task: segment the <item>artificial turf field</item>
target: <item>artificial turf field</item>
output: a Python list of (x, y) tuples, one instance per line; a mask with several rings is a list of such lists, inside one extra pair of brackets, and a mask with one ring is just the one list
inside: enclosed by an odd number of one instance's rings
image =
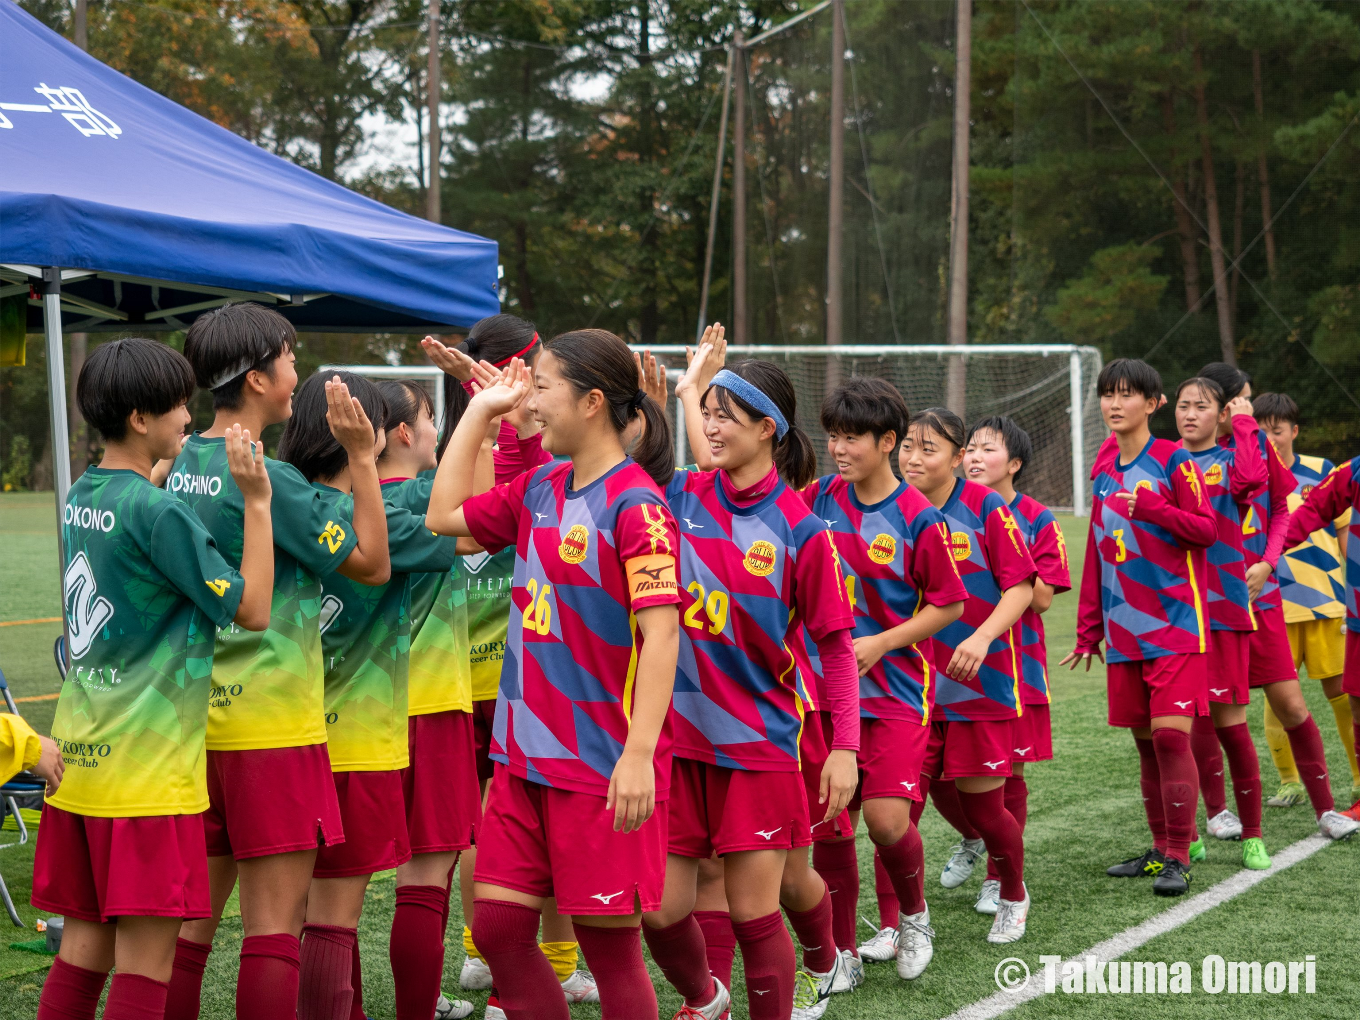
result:
[[(984, 942), (991, 921), (971, 909), (981, 874), (956, 891), (938, 886), (938, 873), (957, 837), (932, 809), (921, 820), (927, 863), (926, 893), (937, 934), (934, 960), (921, 978), (909, 984), (898, 979), (891, 964), (868, 965), (868, 983), (853, 994), (833, 997), (827, 1018), (944, 1017), (996, 994), (995, 968), (1006, 957), (1022, 958), (1039, 981), (1041, 953), (1069, 957), (1188, 900), (1155, 899), (1146, 880), (1112, 880), (1103, 875), (1106, 865), (1144, 850), (1148, 839), (1138, 791), (1136, 755), (1128, 734), (1106, 727), (1103, 668), (1089, 674), (1053, 673), (1054, 761), (1031, 766), (1025, 870), (1033, 902), (1026, 938), (1006, 948)], [(1124, 960), (1189, 962), (1193, 978), (1189, 995), (1044, 995), (1005, 1014), (1020, 1020), (1050, 1016), (1115, 1020), (1126, 1017), (1354, 1017), (1360, 1001), (1360, 938), (1355, 919), (1360, 900), (1360, 840), (1330, 846), (1124, 956)], [(0, 495), (0, 623), (54, 617), (60, 610), (51, 494)], [(1315, 955), (1315, 994), (1209, 995), (1200, 985), (1201, 961), (1212, 953), (1231, 961), (1301, 961)], [(394, 902), (391, 875), (372, 884), (361, 929), (366, 1013), (379, 1020), (394, 1017), (387, 943)], [(31, 623), (0, 627), (0, 664), (18, 697), (55, 693), (58, 687), (50, 649), (60, 625)], [(48, 958), (8, 948), (10, 942), (36, 937), (31, 929), (0, 942), (0, 1018), (33, 1018)], [(204, 983), (203, 1018), (234, 1017), (234, 979), (241, 934), (240, 918), (227, 918), (219, 931)], [(1304, 681), (1304, 689), (1324, 739), (1338, 807), (1347, 807), (1350, 782), (1330, 710), (1317, 684)], [(1315, 832), (1311, 809), (1265, 809), (1265, 839), (1273, 853)], [(1209, 840), (1209, 859), (1194, 868), (1193, 894), (1240, 873), (1238, 844)], [(1077, 596), (1060, 596), (1046, 619), (1053, 665), (1071, 648)], [(0, 869), (16, 901), (27, 904), (32, 845), (0, 851)], [(456, 992), (461, 953), (459, 904), (454, 897), (444, 988), (469, 999), (478, 995)], [(861, 916), (877, 920), (869, 843), (861, 833)], [(1276, 777), (1262, 737), (1259, 694), (1248, 718), (1257, 737), (1266, 791), (1273, 792)], [(1074, 577), (1080, 577), (1085, 522), (1063, 517)], [(32, 701), (19, 707), (41, 729), (51, 723), (54, 701)], [(654, 970), (664, 1017), (675, 1011), (680, 1002)], [(575, 1006), (573, 1018), (599, 1017), (599, 1006)], [(733, 1017), (746, 1016), (739, 976)], [(30, 926), (38, 914), (26, 905), (20, 908)]]

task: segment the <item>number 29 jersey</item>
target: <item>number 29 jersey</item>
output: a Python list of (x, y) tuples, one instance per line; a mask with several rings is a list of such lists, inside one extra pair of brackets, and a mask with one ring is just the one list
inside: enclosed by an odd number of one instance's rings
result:
[(853, 626), (834, 543), (827, 526), (782, 479), (759, 502), (742, 507), (727, 497), (718, 471), (677, 472), (666, 493), (672, 510), (681, 524), (681, 642), (674, 697), (675, 755), (732, 769), (778, 772), (799, 771), (799, 742), (803, 714), (791, 644), (801, 639), (800, 626), (816, 639)]

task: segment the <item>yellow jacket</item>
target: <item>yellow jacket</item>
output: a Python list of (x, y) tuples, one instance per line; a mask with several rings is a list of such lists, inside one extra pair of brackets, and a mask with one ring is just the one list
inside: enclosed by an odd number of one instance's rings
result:
[(0, 784), (6, 782), (21, 770), (29, 769), (39, 761), (42, 750), (39, 736), (22, 718), (13, 714), (0, 712)]

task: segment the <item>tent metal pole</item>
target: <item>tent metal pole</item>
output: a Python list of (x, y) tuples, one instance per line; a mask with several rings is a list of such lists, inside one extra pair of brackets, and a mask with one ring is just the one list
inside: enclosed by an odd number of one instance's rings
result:
[[(53, 469), (56, 504), (59, 569), (63, 570), (66, 562), (63, 544), (63, 513), (66, 499), (71, 486), (70, 453), (60, 299), (61, 271), (59, 267), (43, 267), (41, 288), (43, 296), (45, 346), (47, 364)], [(63, 630), (66, 626), (65, 613), (65, 601), (63, 596)]]
[(723, 88), (724, 93), (714, 171), (704, 269), (702, 281), (698, 321), (696, 331), (696, 346), (701, 339), (707, 323), (707, 305), (711, 282), (713, 257), (716, 239), (725, 151), (729, 109), (731, 104), (732, 77), (734, 58), (734, 48), (729, 45)]

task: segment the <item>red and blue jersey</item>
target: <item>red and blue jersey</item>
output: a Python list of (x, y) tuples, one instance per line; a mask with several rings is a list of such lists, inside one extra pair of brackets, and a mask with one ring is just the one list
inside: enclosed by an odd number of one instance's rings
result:
[[(1077, 651), (1092, 652), (1104, 639), (1107, 662), (1139, 661), (1174, 654), (1204, 652), (1207, 638), (1206, 595), (1207, 549), (1217, 538), (1216, 518), (1206, 499), (1204, 478), (1193, 457), (1178, 444), (1153, 437), (1129, 464), (1120, 463), (1117, 442), (1103, 445), (1092, 470), (1093, 502), (1079, 607)], [(1138, 494), (1132, 518), (1128, 501), (1117, 493)]]
[[(874, 636), (907, 622), (926, 604), (944, 606), (965, 600), (968, 594), (950, 552), (948, 527), (942, 514), (914, 488), (904, 482), (889, 496), (876, 504), (862, 504), (851, 485), (831, 474), (802, 490), (802, 496), (832, 532), (854, 624), (852, 638)], [(889, 651), (860, 679), (859, 700), (861, 718), (904, 720), (925, 725), (929, 720), (935, 686), (934, 665), (928, 656), (929, 640)], [(820, 661), (815, 643), (805, 633), (795, 651), (814, 691), (820, 693)]]
[(1256, 452), (1259, 429), (1254, 419), (1246, 415), (1235, 415), (1232, 419), (1234, 443), (1230, 445), (1215, 445), (1206, 450), (1190, 453), (1203, 473), (1206, 498), (1215, 516), (1217, 539), (1208, 549), (1207, 604), (1211, 630), (1247, 632), (1257, 629), (1251, 607), (1245, 574), (1247, 563), (1243, 542), (1242, 507), (1255, 499), (1267, 485), (1266, 463)]
[[(676, 573), (678, 538), (675, 522), (658, 487), (636, 462), (626, 459), (603, 476), (580, 489), (573, 489), (571, 462), (549, 463), (464, 502), (464, 513), (471, 535), (491, 554), (513, 544), (516, 554), (508, 636), (491, 739), (491, 756), (523, 779), (556, 788), (605, 796), (630, 726), (636, 669), (643, 642), (634, 614), (640, 609), (679, 602)], [(660, 735), (654, 755), (657, 797), (665, 797), (669, 787), (670, 738), (668, 726)]]
[[(1241, 504), (1241, 535), (1247, 568), (1265, 559), (1274, 569), (1283, 550), (1283, 536), (1289, 512), (1289, 497), (1296, 485), (1293, 475), (1265, 434), (1257, 431), (1254, 445), (1264, 469), (1265, 483), (1253, 497)], [(1273, 609), (1282, 606), (1278, 582), (1273, 573), (1266, 580), (1254, 605), (1259, 609)], [(1219, 438), (1219, 445), (1229, 449), (1236, 449), (1238, 442), (1236, 434)]]
[(681, 522), (681, 642), (674, 696), (674, 754), (728, 768), (761, 771), (797, 771), (803, 711), (792, 648), (804, 627), (815, 640), (854, 626), (833, 540), (826, 525), (783, 480), (756, 503), (742, 507), (729, 497), (718, 471), (677, 472), (666, 492), (672, 512)]
[[(1056, 595), (1071, 589), (1070, 571), (1065, 537), (1052, 512), (1044, 505), (1026, 494), (1018, 493), (1010, 506), (1035, 565), (1037, 578), (1054, 589)], [(1047, 704), (1052, 700), (1048, 683), (1046, 639), (1041, 613), (1032, 608), (1026, 608), (1020, 619), (1022, 643), (1022, 680), (1021, 695), (1023, 704)]]
[(1291, 515), (1285, 543), (1290, 549), (1304, 541), (1313, 533), (1326, 527), (1350, 511), (1346, 549), (1345, 583), (1346, 626), (1349, 632), (1360, 633), (1360, 511), (1360, 461), (1358, 457), (1333, 471), (1313, 486), (1300, 507)]
[(944, 673), (957, 647), (987, 621), (996, 608), (1004, 591), (1036, 577), (1036, 569), (1017, 520), (1001, 496), (982, 484), (957, 478), (952, 492), (941, 510), (950, 531), (951, 554), (967, 592), (963, 616), (934, 635), (938, 672), (934, 703), (946, 720), (975, 721), (1015, 718), (1023, 712), (1020, 690), (1022, 670), (1022, 640), (1020, 620), (992, 643), (974, 679), (958, 681)]

